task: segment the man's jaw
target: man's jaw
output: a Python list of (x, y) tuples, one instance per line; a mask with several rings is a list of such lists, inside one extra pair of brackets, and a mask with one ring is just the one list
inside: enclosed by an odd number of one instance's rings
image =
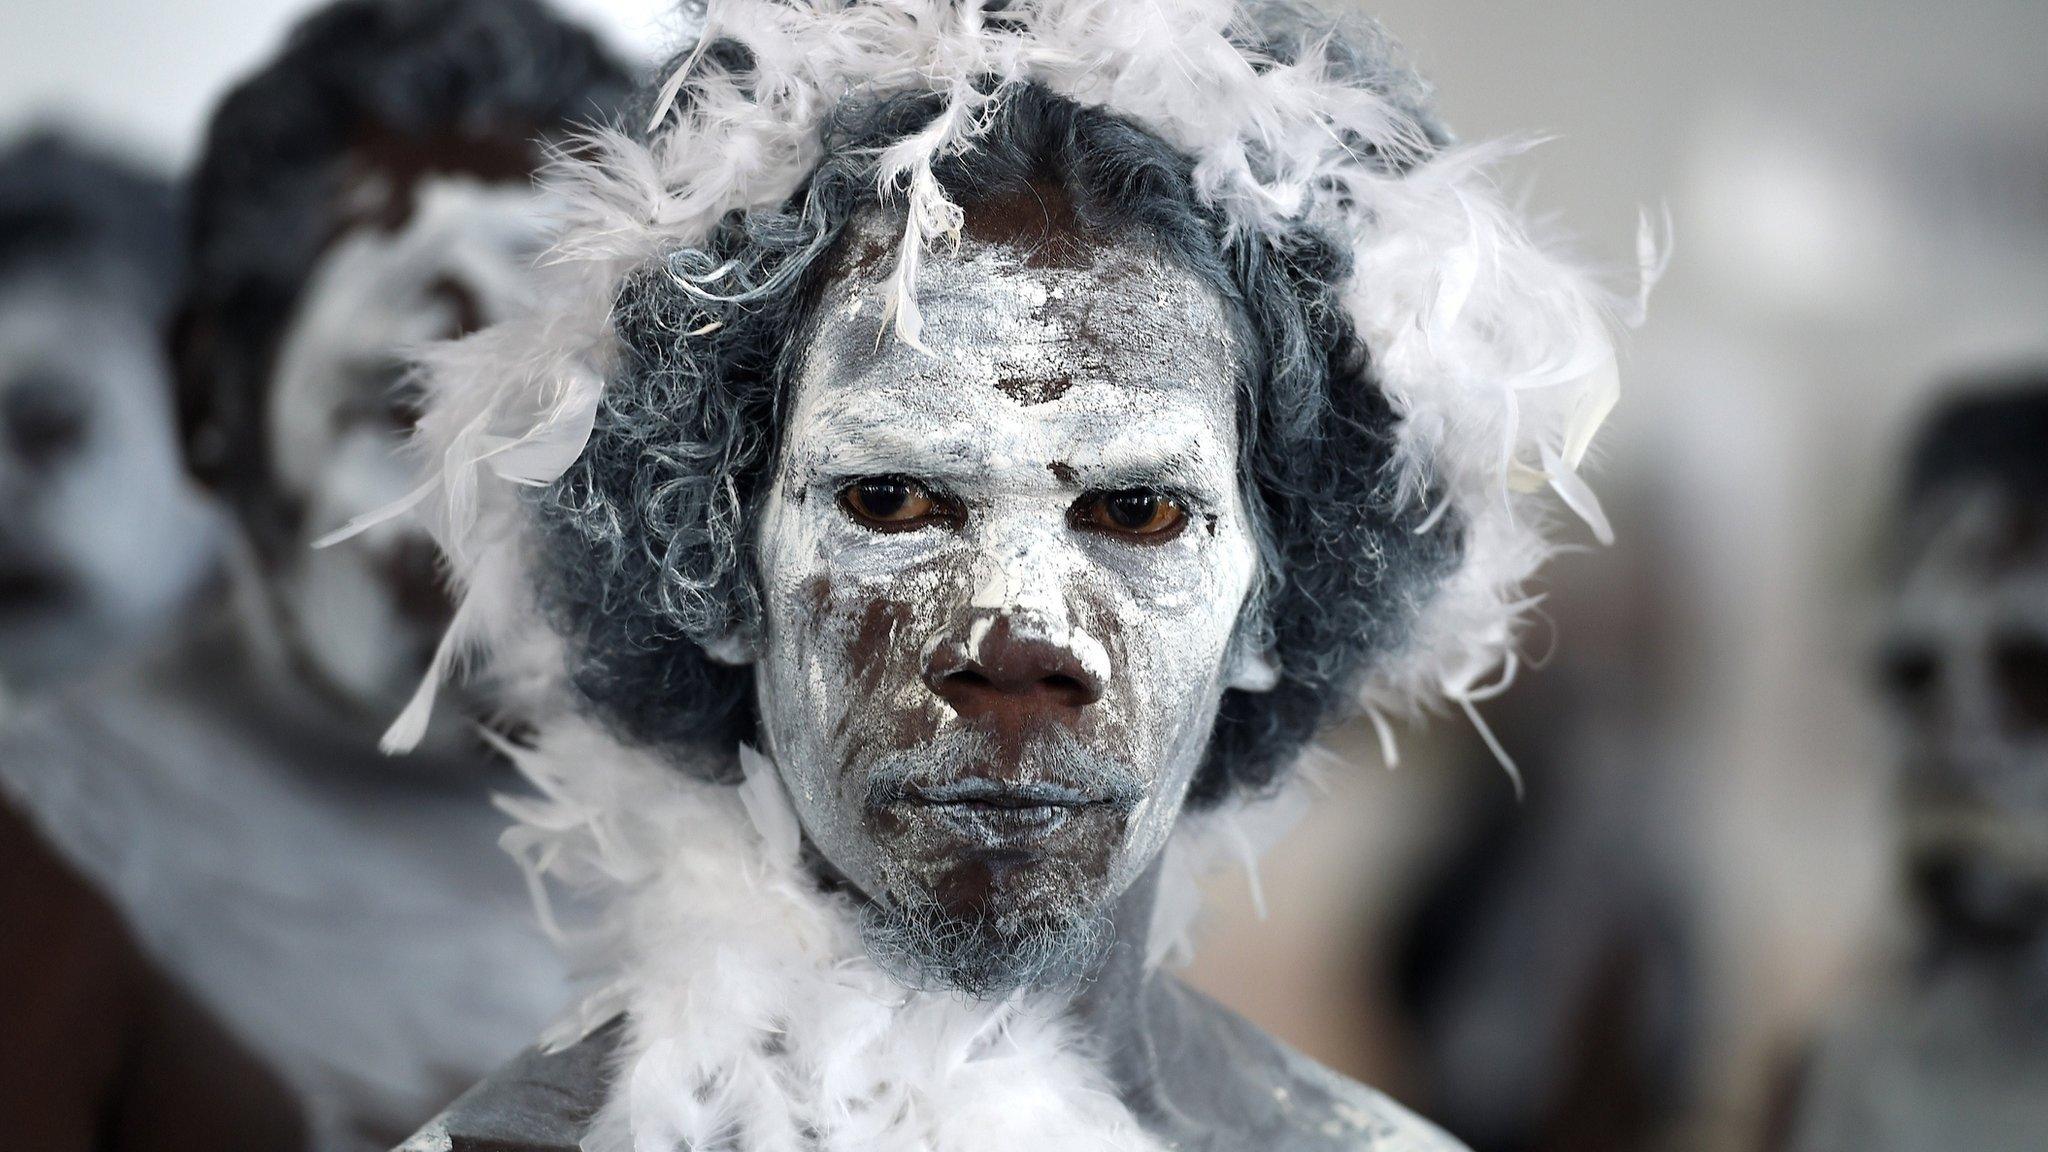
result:
[(1054, 728), (1022, 743), (1020, 753), (1003, 754), (1017, 744), (961, 727), (917, 746), (886, 755), (865, 770), (865, 821), (884, 883), (863, 911), (863, 935), (871, 955), (908, 987), (955, 990), (979, 998), (995, 998), (1022, 990), (1076, 988), (1094, 971), (1114, 938), (1102, 889), (1127, 835), (1129, 818), (1146, 797), (1144, 779), (1131, 766), (1096, 752), (1070, 731)]
[(870, 901), (864, 906), (861, 921), (862, 940), (871, 959), (909, 988), (958, 992), (977, 999), (998, 999), (1022, 991), (1073, 991), (1086, 983), (1109, 953), (1115, 937), (1112, 921), (1098, 909), (1077, 907), (1056, 915), (1022, 919), (989, 915), (985, 910), (964, 918), (944, 909), (935, 901), (888, 905)]

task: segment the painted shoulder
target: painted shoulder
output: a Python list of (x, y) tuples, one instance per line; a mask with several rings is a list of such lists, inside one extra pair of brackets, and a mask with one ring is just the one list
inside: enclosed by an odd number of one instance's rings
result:
[(1206, 1085), (1206, 1091), (1177, 1093), (1171, 1101), (1159, 1101), (1169, 1145), (1181, 1152), (1234, 1152), (1238, 1149), (1270, 1149), (1287, 1152), (1467, 1152), (1463, 1144), (1377, 1090), (1345, 1077), (1296, 1051), (1203, 994), (1170, 979), (1160, 982), (1178, 1017), (1176, 1053), (1166, 1061), (1179, 1065), (1177, 1081)]
[(395, 1151), (400, 1152), (498, 1152), (512, 1148), (524, 1152), (576, 1152), (592, 1118), (605, 1099), (611, 1055), (622, 1033), (622, 1020), (615, 1020), (573, 1046), (553, 1053), (532, 1047), (469, 1090)]

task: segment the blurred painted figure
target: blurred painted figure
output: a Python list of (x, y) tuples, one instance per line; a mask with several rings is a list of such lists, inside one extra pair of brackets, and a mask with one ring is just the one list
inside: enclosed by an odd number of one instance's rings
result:
[(487, 325), (515, 304), (537, 253), (531, 174), (547, 142), (607, 116), (627, 78), (590, 35), (525, 0), (349, 0), (301, 23), (278, 56), (229, 94), (213, 119), (191, 188), (191, 269), (172, 340), (188, 464), (235, 514), (234, 606), (193, 622), (164, 657), (26, 710), (0, 748), (0, 778), (41, 834), (125, 916), (142, 948), (288, 1088), (304, 1145), (325, 1149), (384, 1148), (532, 1036), (563, 1003), (563, 972), (534, 927), (517, 871), (495, 846), (502, 820), (487, 796), (507, 782), (472, 730), (481, 709), (456, 710), (413, 757), (385, 759), (375, 741), (422, 673), (448, 612), (424, 538), (384, 527), (347, 549), (314, 551), (315, 538), (404, 494), (404, 469), (394, 461), (413, 414), (403, 364), (416, 347)]
[(1806, 1072), (1790, 1141), (1801, 1152), (1914, 1152), (1968, 1148), (1975, 1152), (2038, 1150), (2048, 1129), (2048, 373), (1953, 402), (1930, 421), (1917, 444), (1897, 525), (1902, 558), (1881, 672), (1900, 747), (1900, 859), (1912, 895), (1917, 948), (1911, 970), (1887, 993), (1846, 1016), (1822, 1041)]
[(0, 695), (28, 693), (88, 667), (150, 635), (205, 576), (218, 532), (179, 464), (162, 333), (183, 269), (172, 187), (158, 176), (52, 135), (37, 135), (0, 154)]
[[(38, 694), (153, 637), (207, 574), (220, 533), (178, 461), (169, 369), (160, 337), (184, 268), (171, 184), (114, 156), (55, 135), (36, 135), (0, 154), (0, 726), (16, 700)], [(6, 795), (0, 795), (0, 987), (0, 1131), (8, 1148), (256, 1147), (290, 1130), (292, 1112), (263, 1068), (146, 957), (116, 910), (36, 833)]]

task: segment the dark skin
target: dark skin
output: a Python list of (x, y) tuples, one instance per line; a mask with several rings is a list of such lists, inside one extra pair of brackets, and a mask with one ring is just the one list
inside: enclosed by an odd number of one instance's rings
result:
[(18, 814), (0, 805), (0, 985), (9, 989), (0, 1017), (0, 1145), (45, 1152), (219, 1152), (228, 1148), (290, 1152), (307, 1146), (303, 1118), (286, 1086), (144, 955), (113, 908), (58, 858)]

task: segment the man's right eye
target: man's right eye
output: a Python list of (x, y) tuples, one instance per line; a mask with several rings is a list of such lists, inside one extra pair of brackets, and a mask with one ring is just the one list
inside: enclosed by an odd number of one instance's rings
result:
[(914, 481), (898, 477), (882, 477), (858, 480), (842, 489), (839, 495), (840, 504), (850, 516), (867, 527), (880, 531), (904, 531), (939, 522), (950, 522), (956, 518), (953, 506)]

